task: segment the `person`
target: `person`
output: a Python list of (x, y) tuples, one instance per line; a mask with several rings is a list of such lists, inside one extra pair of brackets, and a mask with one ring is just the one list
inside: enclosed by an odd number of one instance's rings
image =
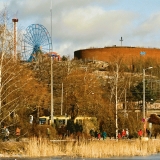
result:
[(107, 134), (104, 130), (102, 133), (103, 140), (105, 140), (107, 136)]
[(17, 126), (15, 134), (16, 136), (16, 141), (19, 141), (20, 132), (21, 132), (20, 128), (18, 127)]
[(3, 130), (4, 138), (3, 136), (3, 141), (6, 141), (7, 140), (8, 142), (9, 138), (9, 131), (7, 127), (5, 126), (4, 126)]
[(123, 139), (126, 135), (126, 132), (123, 128), (122, 132), (121, 136), (122, 136)]
[(154, 135), (155, 139), (156, 139), (158, 134), (156, 131)]
[(146, 129), (147, 136), (150, 138), (150, 130), (148, 129)]
[(121, 139), (121, 135), (122, 134), (118, 133), (118, 139)]
[(141, 140), (142, 135), (143, 137), (143, 132), (141, 128), (138, 132), (138, 136)]
[(97, 129), (94, 133), (96, 139), (98, 136), (98, 134)]
[(126, 129), (126, 137), (128, 140), (129, 136), (129, 131), (130, 130)]
[(94, 129), (91, 129), (90, 132), (91, 140), (92, 140), (94, 136), (95, 138), (95, 134)]
[(50, 128), (47, 128), (47, 135), (50, 140), (50, 135), (51, 133)]
[(101, 135), (99, 131), (98, 133), (97, 138), (99, 141), (101, 139)]

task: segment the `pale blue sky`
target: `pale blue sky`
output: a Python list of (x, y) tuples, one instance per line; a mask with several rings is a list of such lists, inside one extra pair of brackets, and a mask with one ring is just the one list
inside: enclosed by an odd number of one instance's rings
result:
[[(120, 45), (120, 38), (123, 37), (123, 46), (148, 47), (153, 47), (160, 48), (160, 0), (52, 0), (52, 10), (53, 14), (52, 18), (53, 22), (52, 24), (53, 40), (53, 50), (57, 52), (61, 55), (70, 55), (72, 58), (75, 50), (83, 49), (93, 47), (100, 47), (116, 45)], [(29, 25), (39, 23), (37, 24), (41, 24), (47, 28), (50, 33), (51, 31), (51, 19), (50, 8), (51, 0), (0, 0), (0, 11), (4, 8), (4, 4), (6, 4), (12, 19), (17, 11), (17, 18), (19, 19), (18, 26), (25, 30)]]

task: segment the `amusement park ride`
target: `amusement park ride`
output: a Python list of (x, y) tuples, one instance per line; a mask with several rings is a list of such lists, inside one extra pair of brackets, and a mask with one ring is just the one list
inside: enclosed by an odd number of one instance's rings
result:
[(29, 26), (28, 26), (24, 35), (22, 43), (22, 57), (23, 61), (31, 62), (33, 61), (37, 61), (39, 56), (39, 55), (48, 54), (46, 55), (51, 56), (58, 59), (59, 61), (60, 57), (56, 52), (52, 52), (52, 42), (51, 37), (49, 33), (45, 27), (43, 25), (39, 24), (33, 24)]

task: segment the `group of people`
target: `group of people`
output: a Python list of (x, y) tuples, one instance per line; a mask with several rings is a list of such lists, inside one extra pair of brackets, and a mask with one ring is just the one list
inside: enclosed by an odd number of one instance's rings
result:
[(99, 132), (101, 131), (94, 131), (94, 129), (92, 129), (91, 128), (90, 133), (91, 138), (97, 138), (99, 141), (102, 137), (103, 139), (104, 141), (107, 137), (107, 133), (105, 131)]
[[(128, 129), (123, 129), (121, 133), (119, 131), (118, 135), (118, 139), (124, 139), (124, 138), (128, 139), (129, 137), (129, 133)], [(147, 128), (145, 133), (142, 129), (139, 129), (137, 133), (139, 138), (143, 137), (145, 134), (147, 137), (151, 137), (150, 129), (149, 131)]]
[(118, 139), (124, 139), (124, 138), (128, 139), (129, 137), (129, 131), (126, 127), (126, 129), (123, 129), (121, 133), (119, 131), (118, 135)]
[[(2, 140), (5, 141), (9, 141), (9, 138), (10, 132), (7, 126), (4, 126), (2, 129), (2, 136), (3, 134)], [(18, 139), (20, 135), (20, 130), (21, 132), (20, 128), (17, 127), (15, 131), (16, 139), (16, 140), (20, 140)]]
[(146, 131), (144, 133), (142, 129), (141, 129), (139, 130), (138, 131), (138, 137), (140, 138), (144, 135), (145, 135), (150, 138), (151, 137), (151, 133), (149, 129), (146, 129)]

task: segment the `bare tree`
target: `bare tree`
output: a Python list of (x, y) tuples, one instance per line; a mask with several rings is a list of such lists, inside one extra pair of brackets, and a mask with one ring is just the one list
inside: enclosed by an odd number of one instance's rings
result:
[[(4, 123), (8, 124), (15, 123), (15, 120), (20, 122), (20, 119), (24, 119), (27, 118), (28, 114), (33, 112), (34, 109), (38, 106), (39, 106), (48, 105), (48, 92), (43, 84), (37, 82), (31, 70), (29, 69), (28, 64), (24, 63), (21, 63), (20, 59), (14, 59), (13, 52), (13, 31), (12, 27), (9, 22), (8, 14), (6, 9), (5, 9), (1, 12), (0, 17), (0, 123)], [(20, 42), (19, 39), (17, 44), (19, 46)], [(28, 113), (24, 114), (24, 113), (28, 109)]]

